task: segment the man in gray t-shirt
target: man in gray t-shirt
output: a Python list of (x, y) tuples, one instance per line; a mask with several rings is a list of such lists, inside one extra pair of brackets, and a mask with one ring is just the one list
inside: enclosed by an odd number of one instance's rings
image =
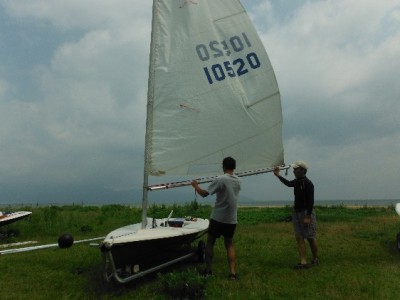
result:
[(206, 249), (206, 268), (203, 275), (207, 276), (212, 274), (212, 270), (211, 268), (215, 242), (222, 235), (224, 238), (224, 242), (227, 253), (230, 273), (229, 278), (234, 280), (237, 279), (235, 268), (235, 252), (233, 244), (233, 238), (236, 227), (237, 219), (237, 210), (238, 194), (240, 190), (240, 178), (233, 174), (233, 172), (236, 167), (236, 161), (230, 157), (226, 157), (223, 161), (223, 167), (224, 175), (216, 177), (206, 190), (200, 188), (196, 180), (192, 181), (192, 185), (195, 189), (195, 191), (203, 197), (210, 195), (216, 194), (216, 201), (210, 217), (210, 224), (208, 230), (208, 235)]
[(210, 184), (207, 190), (210, 195), (216, 194), (216, 199), (214, 207), (210, 218), (217, 221), (222, 223), (235, 224), (237, 223), (237, 209), (238, 195), (240, 188), (240, 180), (236, 175), (226, 173), (218, 177)]

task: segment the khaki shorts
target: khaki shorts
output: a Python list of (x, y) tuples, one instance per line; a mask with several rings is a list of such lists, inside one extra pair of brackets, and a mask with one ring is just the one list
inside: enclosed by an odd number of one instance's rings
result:
[(292, 219), (293, 225), (294, 230), (296, 237), (301, 237), (307, 239), (315, 239), (316, 237), (316, 217), (314, 211), (311, 215), (311, 220), (310, 224), (304, 224), (304, 216), (306, 215), (306, 211), (305, 210), (303, 211), (293, 211)]

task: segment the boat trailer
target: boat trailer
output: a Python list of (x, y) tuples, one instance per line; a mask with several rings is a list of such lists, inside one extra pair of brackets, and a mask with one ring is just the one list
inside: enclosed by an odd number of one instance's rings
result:
[[(145, 276), (182, 261), (187, 260), (191, 258), (197, 258), (197, 262), (204, 262), (205, 256), (205, 245), (204, 241), (200, 240), (197, 245), (197, 249), (191, 248), (184, 251), (181, 250), (177, 252), (175, 256), (164, 259), (162, 263), (151, 266), (141, 271), (139, 264), (133, 265), (128, 265), (124, 268), (117, 268), (114, 261), (111, 251), (108, 250), (102, 251), (103, 266), (104, 266), (103, 272), (103, 276), (106, 282), (111, 282), (112, 279), (116, 280), (119, 283), (123, 284)], [(172, 252), (168, 254), (173, 254)], [(146, 262), (147, 264), (150, 262)]]

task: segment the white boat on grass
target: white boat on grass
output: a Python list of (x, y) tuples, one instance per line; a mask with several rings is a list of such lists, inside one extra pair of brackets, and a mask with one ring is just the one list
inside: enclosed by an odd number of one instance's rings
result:
[[(165, 184), (149, 184), (149, 176), (165, 176), (169, 178), (195, 178), (201, 183), (210, 182), (221, 170), (222, 159), (231, 155), (237, 162), (236, 176), (247, 176), (269, 172), (278, 164), (285, 170), (282, 137), (282, 116), (280, 94), (274, 72), (265, 49), (249, 17), (239, 0), (199, 0), (195, 1), (173, 0), (153, 0), (153, 8), (145, 144), (142, 213), (142, 223), (126, 226), (110, 232), (100, 245), (104, 261), (104, 275), (107, 280), (114, 278), (119, 282), (126, 282), (193, 255), (196, 251), (157, 262), (156, 266), (149, 266), (148, 262), (191, 243), (206, 232), (209, 221), (204, 219), (155, 219), (147, 217), (148, 192), (163, 189), (190, 185), (191, 180), (177, 181)], [(199, 243), (197, 254), (201, 254), (204, 243)]]
[(400, 214), (400, 203), (397, 203), (395, 206), (395, 210), (399, 216)]
[(0, 212), (0, 226), (8, 225), (9, 224), (18, 221), (27, 217), (32, 214), (32, 212), (26, 211), (19, 211), (15, 212)]
[(101, 246), (105, 263), (104, 276), (107, 281), (114, 277), (118, 282), (124, 283), (160, 269), (174, 263), (197, 255), (200, 261), (204, 258), (204, 242), (199, 242), (197, 249), (193, 250), (190, 245), (194, 241), (203, 235), (206, 231), (208, 227), (209, 221), (205, 219), (154, 219), (148, 218), (147, 225), (144, 229), (141, 223), (126, 226), (113, 231), (106, 236)]
[[(400, 232), (398, 232), (396, 236), (396, 246), (398, 250), (399, 252), (400, 250)], [(397, 203), (395, 206), (395, 210), (398, 215), (400, 216), (400, 203)]]

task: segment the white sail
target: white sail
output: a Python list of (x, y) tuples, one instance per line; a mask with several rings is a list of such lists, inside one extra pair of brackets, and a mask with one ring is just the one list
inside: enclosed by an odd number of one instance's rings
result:
[(220, 173), (222, 159), (228, 155), (236, 159), (238, 172), (283, 164), (282, 125), (282, 116), (279, 89), (269, 58), (257, 33), (241, 3), (237, 0), (155, 0), (153, 6), (153, 18), (148, 107), (146, 143), (145, 176), (150, 175), (209, 175)]

